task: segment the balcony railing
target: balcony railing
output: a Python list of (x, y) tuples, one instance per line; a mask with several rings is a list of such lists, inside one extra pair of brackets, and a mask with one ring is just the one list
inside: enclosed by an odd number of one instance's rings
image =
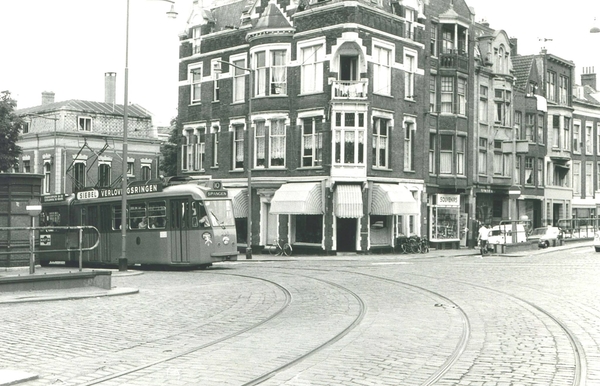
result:
[(338, 80), (334, 80), (332, 84), (332, 99), (367, 99), (368, 82), (366, 80), (362, 81)]
[(469, 59), (467, 55), (461, 54), (457, 52), (453, 52), (451, 53), (442, 53), (440, 56), (440, 67), (445, 68), (452, 68), (464, 71), (468, 71), (469, 65)]

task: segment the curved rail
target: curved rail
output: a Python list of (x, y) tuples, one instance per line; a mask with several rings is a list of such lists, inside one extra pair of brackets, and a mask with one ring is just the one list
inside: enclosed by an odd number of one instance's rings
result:
[[(575, 365), (574, 366), (574, 378), (572, 384), (574, 386), (586, 386), (587, 365), (585, 351), (581, 343), (573, 332), (569, 329), (565, 323), (545, 309), (529, 301), (506, 292), (476, 284), (455, 280), (448, 280), (458, 283), (467, 285), (503, 295), (504, 296), (514, 299), (535, 309), (539, 312), (545, 315), (551, 320), (558, 325), (560, 329), (564, 332), (572, 347)], [(424, 277), (437, 280), (437, 278), (425, 275), (413, 274), (408, 275)]]
[(250, 381), (243, 384), (242, 386), (253, 386), (262, 383), (276, 375), (278, 373), (292, 367), (302, 361), (336, 342), (342, 338), (355, 328), (362, 320), (366, 313), (366, 306), (362, 299), (354, 292), (336, 283), (325, 280), (303, 275), (296, 275), (319, 281), (346, 291), (356, 299), (360, 307), (359, 313), (353, 322), (333, 337), (305, 354), (289, 362)]
[(168, 356), (164, 358), (141, 365), (134, 368), (93, 380), (83, 384), (80, 386), (89, 386), (98, 384), (140, 371), (156, 365), (170, 361), (198, 351), (217, 344), (242, 334), (259, 327), (277, 317), (290, 305), (292, 297), (290, 292), (283, 286), (273, 281), (263, 278), (239, 274), (226, 274), (228, 275), (260, 280), (271, 284), (279, 288), (285, 294), (285, 302), (278, 310), (263, 320), (240, 330), (207, 343), (194, 347), (188, 349), (179, 353)]

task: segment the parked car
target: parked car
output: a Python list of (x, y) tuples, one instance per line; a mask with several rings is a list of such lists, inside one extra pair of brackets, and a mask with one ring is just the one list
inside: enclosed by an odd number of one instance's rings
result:
[(528, 237), (528, 241), (537, 241), (540, 248), (546, 248), (551, 245), (555, 246), (559, 244), (559, 240), (562, 239), (562, 233), (560, 228), (552, 226), (543, 227), (535, 228), (532, 232)]
[(593, 244), (596, 252), (600, 252), (600, 230), (598, 231), (596, 231), (594, 235), (594, 240)]
[[(500, 224), (492, 227), (489, 233), (488, 240), (488, 244), (493, 245), (498, 245), (513, 244), (513, 225), (509, 224)], [(516, 227), (517, 237), (516, 239), (517, 243), (526, 242), (527, 240), (525, 228), (522, 224), (517, 224)]]

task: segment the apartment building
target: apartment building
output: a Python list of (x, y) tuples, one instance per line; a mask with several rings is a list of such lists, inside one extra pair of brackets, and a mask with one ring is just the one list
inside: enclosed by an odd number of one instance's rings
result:
[[(417, 0), (391, 1), (308, 1), (298, 3), (264, 0), (248, 6), (246, 1), (234, 1), (205, 9), (196, 1), (188, 32), (181, 37), (179, 117), (181, 134), (180, 173), (194, 177), (222, 179), (233, 195), (239, 242), (244, 246), (250, 233), (252, 250), (285, 238), (297, 248), (323, 253), (346, 251), (365, 253), (393, 248), (397, 236), (413, 234), (427, 236), (440, 247), (450, 248), (459, 246), (461, 221), (467, 223), (467, 154), (469, 119), (473, 48), (469, 45), (471, 14), (464, 1), (439, 1), (429, 5)], [(251, 190), (248, 211), (248, 186)]]
[[(122, 161), (123, 141), (123, 106), (114, 103), (115, 73), (107, 73), (105, 80), (107, 90), (104, 102), (77, 100), (55, 101), (55, 94), (51, 92), (43, 92), (41, 105), (16, 110), (15, 113), (25, 121), (17, 143), (23, 150), (19, 160), (19, 172), (43, 174), (42, 195), (60, 198), (89, 186), (104, 187), (120, 187), (123, 165)], [(145, 180), (158, 177), (159, 158), (161, 142), (153, 125), (151, 114), (139, 105), (129, 105), (127, 177), (130, 180)]]

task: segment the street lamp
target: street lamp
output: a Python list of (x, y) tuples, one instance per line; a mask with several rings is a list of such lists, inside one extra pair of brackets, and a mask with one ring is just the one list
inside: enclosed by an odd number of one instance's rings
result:
[[(247, 164), (247, 188), (248, 192), (247, 225), (247, 236), (246, 259), (252, 259), (252, 233), (251, 229), (252, 221), (252, 192), (251, 194), (252, 186), (251, 174), (252, 166), (252, 140), (253, 136), (252, 129), (252, 102), (253, 82), (252, 69), (236, 65), (227, 61), (217, 60), (220, 63), (224, 63), (235, 68), (248, 72), (249, 78), (248, 109), (248, 122), (247, 126), (248, 130), (247, 151), (248, 155), (247, 156), (248, 161)], [(214, 71), (217, 73), (221, 72), (220, 67), (215, 66)]]
[[(128, 128), (128, 117), (129, 113), (128, 104), (128, 72), (129, 42), (130, 0), (126, 1), (126, 20), (125, 55), (124, 84), (123, 120), (123, 137), (122, 182), (121, 222), (121, 234), (122, 238), (121, 245), (121, 255), (118, 262), (119, 271), (127, 271), (126, 242), (127, 210), (127, 196), (128, 146), (127, 140)], [(167, 14), (169, 18), (175, 18), (177, 14), (174, 9), (175, 0), (159, 0), (171, 3), (171, 7)]]

